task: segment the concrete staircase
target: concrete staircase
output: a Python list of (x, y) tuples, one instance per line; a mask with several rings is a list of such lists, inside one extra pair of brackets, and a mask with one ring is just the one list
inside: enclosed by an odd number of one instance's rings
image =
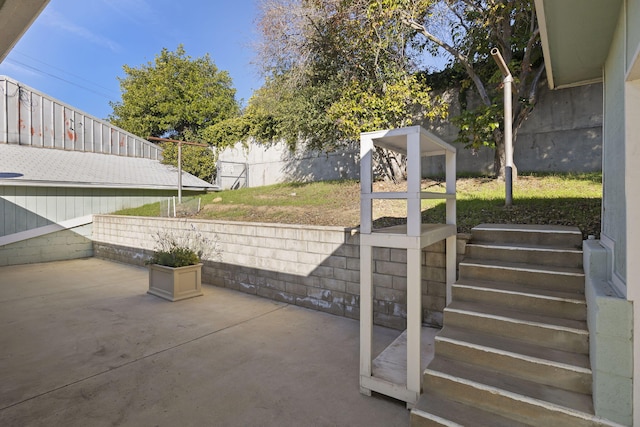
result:
[(452, 302), (444, 311), (443, 329), (435, 338), (435, 357), (423, 374), (423, 394), (411, 413), (411, 426), (610, 426), (617, 425), (594, 415), (591, 393), (592, 381), (589, 358), (589, 349), (582, 263), (582, 236), (578, 228), (557, 226), (507, 225), (483, 224), (473, 229), (463, 262), (459, 266), (459, 279), (452, 289)]

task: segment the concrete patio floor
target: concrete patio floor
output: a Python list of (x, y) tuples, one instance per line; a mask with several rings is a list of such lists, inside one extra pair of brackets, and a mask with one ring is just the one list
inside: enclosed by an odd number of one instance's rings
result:
[[(367, 397), (359, 393), (359, 322), (212, 286), (203, 286), (205, 296), (173, 303), (147, 294), (147, 269), (91, 258), (50, 263), (0, 267), (0, 426), (408, 426), (409, 414), (403, 403), (377, 395)], [(375, 327), (375, 348), (380, 351), (398, 335), (399, 331)]]

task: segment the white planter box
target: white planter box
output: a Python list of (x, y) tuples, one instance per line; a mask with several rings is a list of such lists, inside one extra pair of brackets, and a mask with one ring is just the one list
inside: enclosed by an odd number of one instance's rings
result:
[(203, 295), (201, 288), (201, 275), (202, 263), (196, 265), (181, 267), (169, 267), (153, 264), (149, 264), (149, 288), (148, 293), (171, 301), (176, 301)]

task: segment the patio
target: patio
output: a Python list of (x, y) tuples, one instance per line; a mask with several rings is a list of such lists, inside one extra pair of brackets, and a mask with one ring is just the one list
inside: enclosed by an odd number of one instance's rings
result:
[[(409, 414), (403, 403), (379, 396), (366, 397), (359, 393), (359, 322), (217, 287), (203, 285), (204, 297), (172, 303), (147, 294), (147, 269), (90, 258), (78, 260), (0, 267), (0, 378), (0, 425), (7, 426), (125, 426), (190, 426), (408, 426)], [(398, 331), (375, 327), (374, 350), (380, 351), (398, 335)]]

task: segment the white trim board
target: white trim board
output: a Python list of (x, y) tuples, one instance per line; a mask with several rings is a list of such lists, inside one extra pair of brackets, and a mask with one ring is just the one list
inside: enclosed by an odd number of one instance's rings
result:
[(64, 230), (70, 229), (84, 225), (89, 224), (93, 222), (93, 214), (62, 221), (48, 225), (0, 237), (0, 247), (3, 246), (34, 238)]

